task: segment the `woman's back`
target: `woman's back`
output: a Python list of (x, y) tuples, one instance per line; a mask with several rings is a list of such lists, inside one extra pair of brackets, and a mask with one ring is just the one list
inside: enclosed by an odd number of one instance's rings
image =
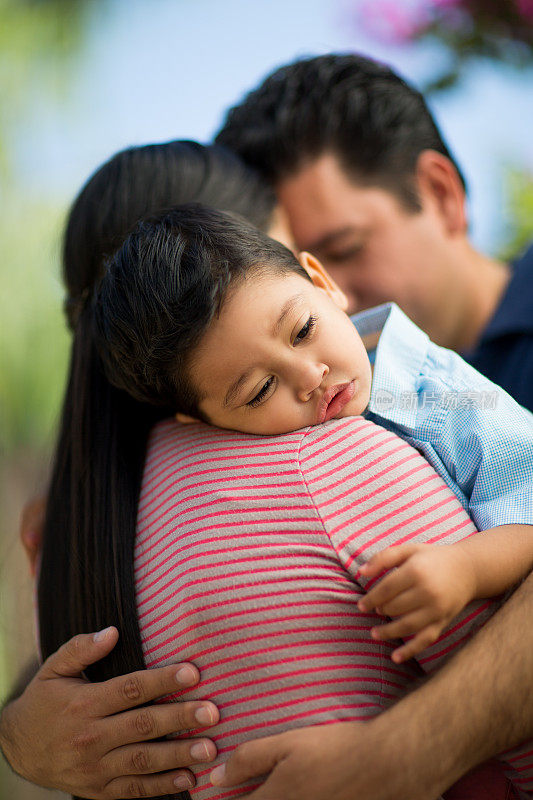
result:
[[(201, 671), (201, 684), (185, 694), (185, 698), (213, 698), (221, 711), (221, 721), (210, 733), (223, 757), (242, 741), (306, 725), (369, 718), (391, 703), (423, 672), (415, 662), (397, 665), (390, 660), (393, 644), (373, 641), (369, 630), (380, 618), (360, 612), (356, 606), (365, 586), (354, 579), (360, 563), (385, 546), (409, 540), (450, 543), (471, 534), (475, 529), (453, 494), (420, 455), (402, 440), (362, 418), (348, 418), (280, 437), (252, 437), (201, 425), (179, 426), (173, 420), (162, 423), (154, 430), (148, 451), (139, 508), (135, 563), (138, 612), (146, 664), (150, 667), (180, 660), (193, 661)], [(434, 668), (490, 613), (486, 602), (467, 608), (459, 622), (419, 659), (425, 670)], [(196, 772), (199, 784), (192, 794), (200, 799), (230, 796), (206, 783), (206, 769)]]

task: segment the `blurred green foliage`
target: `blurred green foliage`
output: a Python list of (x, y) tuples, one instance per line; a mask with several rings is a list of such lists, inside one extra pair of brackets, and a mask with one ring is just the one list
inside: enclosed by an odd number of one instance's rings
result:
[(9, 148), (10, 138), (24, 116), (31, 90), (35, 90), (37, 77), (40, 97), (50, 94), (55, 95), (65, 91), (71, 79), (70, 60), (81, 49), (84, 26), (91, 4), (85, 0), (0, 0), (0, 96), (2, 100), (0, 119), (0, 176), (5, 179), (11, 172), (12, 163)]
[(508, 166), (505, 176), (506, 221), (506, 235), (500, 251), (501, 258), (508, 259), (518, 254), (531, 240), (533, 236), (533, 172), (514, 166)]
[(59, 242), (63, 211), (53, 197), (54, 186), (46, 196), (31, 195), (17, 170), (17, 152), (21, 130), (28, 147), (33, 146), (27, 122), (33, 102), (59, 101), (68, 94), (75, 72), (74, 61), (82, 46), (86, 20), (91, 4), (85, 0), (0, 0), (0, 95), (2, 99), (0, 118), (0, 200), (2, 207), (0, 222), (0, 239), (2, 243), (0, 313), (0, 453), (5, 456), (19, 447), (28, 444), (38, 449), (49, 442), (62, 390), (68, 342), (61, 314), (61, 292), (59, 278)]
[(59, 241), (63, 212), (46, 204), (29, 204), (11, 193), (10, 202), (0, 217), (0, 239), (2, 243), (2, 258), (0, 266), (0, 279), (3, 289), (0, 295), (1, 343), (0, 352), (0, 443), (3, 453), (7, 454), (20, 446), (29, 445), (39, 449), (50, 440), (63, 386), (68, 344), (68, 338), (61, 311), (62, 291), (59, 279)]

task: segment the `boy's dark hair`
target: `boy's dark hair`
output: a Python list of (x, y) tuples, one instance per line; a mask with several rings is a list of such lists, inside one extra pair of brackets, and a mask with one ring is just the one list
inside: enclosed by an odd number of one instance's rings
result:
[(422, 95), (385, 65), (358, 55), (333, 54), (300, 60), (280, 68), (228, 112), (223, 126), (215, 140), (234, 151), (248, 164), (258, 170), (273, 184), (297, 172), (304, 164), (326, 152), (332, 152), (353, 179), (361, 184), (381, 186), (394, 193), (409, 210), (420, 210), (414, 178), (417, 159), (423, 150), (430, 149), (440, 152), (453, 163), (464, 186), (464, 177), (444, 142)]
[(213, 318), (219, 313), (227, 293), (247, 277), (256, 272), (295, 273), (309, 279), (292, 252), (238, 216), (195, 204), (186, 204), (139, 222), (110, 261), (94, 298), (94, 338), (108, 379), (113, 386), (126, 392), (137, 401), (202, 418), (197, 390), (190, 378), (190, 357)]

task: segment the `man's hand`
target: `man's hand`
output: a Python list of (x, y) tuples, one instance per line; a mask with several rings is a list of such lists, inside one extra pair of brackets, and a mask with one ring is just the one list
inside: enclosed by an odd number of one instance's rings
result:
[(372, 637), (377, 640), (387, 640), (414, 636), (407, 643), (393, 651), (391, 659), (397, 663), (405, 661), (421, 652), (435, 642), (451, 622), (474, 597), (476, 581), (471, 561), (459, 543), (454, 545), (408, 544), (390, 547), (378, 553), (359, 569), (359, 573), (368, 579), (376, 578), (384, 570), (392, 570), (358, 602), (359, 609), (366, 612), (374, 610), (386, 616), (397, 618), (392, 622), (372, 629)]
[[(217, 767), (210, 773), (213, 785), (224, 787), (234, 786), (251, 779), (267, 775), (265, 782), (249, 795), (243, 796), (241, 800), (325, 800), (330, 797), (339, 800), (435, 800), (439, 793), (434, 794), (427, 786), (422, 775), (416, 775), (406, 760), (406, 751), (400, 743), (401, 732), (394, 732), (381, 727), (379, 717), (367, 722), (339, 723), (300, 729), (239, 745), (225, 764)], [(386, 746), (392, 734), (396, 740), (391, 749)]]
[(110, 628), (95, 635), (78, 635), (65, 644), (43, 664), (22, 695), (5, 708), (0, 719), (0, 745), (11, 767), (23, 777), (40, 785), (89, 798), (102, 799), (147, 797), (174, 793), (195, 785), (191, 771), (180, 769), (194, 763), (212, 761), (216, 754), (215, 744), (207, 739), (153, 742), (147, 741), (176, 732), (216, 724), (219, 714), (214, 704), (207, 702), (187, 702), (136, 708), (140, 705), (198, 683), (198, 671), (190, 663), (137, 672), (95, 684), (88, 683), (81, 674), (86, 667), (107, 655), (118, 641), (118, 630)]

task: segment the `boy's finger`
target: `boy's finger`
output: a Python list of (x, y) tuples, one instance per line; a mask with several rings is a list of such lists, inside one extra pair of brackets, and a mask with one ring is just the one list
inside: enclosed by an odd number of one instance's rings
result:
[(359, 568), (359, 572), (367, 578), (374, 577), (384, 571), (388, 570), (401, 564), (415, 552), (417, 545), (410, 544), (387, 547), (373, 556), (364, 564)]
[(395, 617), (406, 615), (426, 606), (420, 596), (420, 591), (416, 588), (410, 588), (405, 591), (397, 595), (390, 600), (379, 605), (378, 612), (384, 616)]
[(95, 634), (79, 634), (68, 641), (64, 644), (44, 662), (38, 674), (40, 678), (46, 680), (67, 677), (80, 677), (82, 672), (90, 665), (101, 659), (111, 651), (118, 641), (118, 630), (114, 627), (110, 627)]
[(438, 639), (439, 633), (433, 626), (428, 626), (421, 631), (411, 640), (401, 647), (394, 650), (391, 656), (392, 660), (396, 663), (401, 663), (417, 655), (431, 645)]
[(371, 633), (372, 637), (377, 640), (386, 640), (402, 638), (416, 634), (424, 629), (429, 623), (427, 610), (421, 609), (401, 617), (398, 619), (384, 625), (372, 628)]
[(364, 595), (358, 603), (359, 609), (363, 611), (370, 611), (376, 608), (380, 608), (386, 603), (391, 601), (394, 597), (410, 588), (411, 582), (404, 569), (400, 568), (382, 578), (366, 595)]
[(91, 684), (90, 689), (96, 714), (100, 717), (104, 717), (124, 711), (168, 695), (172, 695), (196, 685), (199, 680), (198, 670), (191, 664), (183, 663), (157, 668), (142, 670), (107, 680), (98, 684)]

